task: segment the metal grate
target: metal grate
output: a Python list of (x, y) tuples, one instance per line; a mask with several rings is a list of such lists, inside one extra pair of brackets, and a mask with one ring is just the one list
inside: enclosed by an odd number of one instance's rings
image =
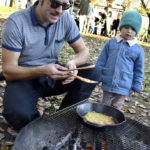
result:
[(150, 150), (150, 128), (145, 126), (134, 120), (127, 118), (126, 123), (118, 127), (110, 128), (93, 128), (87, 125), (83, 124), (82, 120), (77, 116), (76, 111), (76, 107), (79, 103), (65, 109), (54, 114), (49, 117), (44, 117), (39, 119), (32, 122), (23, 129), (21, 131), (18, 135), (15, 141), (14, 145), (13, 150), (52, 150), (87, 150), (89, 146), (92, 150)]

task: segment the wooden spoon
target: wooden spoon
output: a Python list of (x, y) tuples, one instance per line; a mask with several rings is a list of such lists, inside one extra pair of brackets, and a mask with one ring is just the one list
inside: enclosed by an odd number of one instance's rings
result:
[(91, 66), (80, 67), (73, 69), (69, 69), (66, 71), (69, 71), (80, 70), (93, 68), (96, 66), (94, 65), (89, 65)]
[(78, 79), (84, 82), (89, 83), (99, 83), (96, 81), (90, 80), (77, 75), (75, 75), (71, 73), (68, 73), (72, 76), (73, 76)]

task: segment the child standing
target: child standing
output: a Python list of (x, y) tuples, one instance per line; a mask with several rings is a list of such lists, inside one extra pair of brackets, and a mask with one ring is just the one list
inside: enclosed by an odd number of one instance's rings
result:
[(119, 25), (120, 33), (116, 38), (114, 38), (110, 39), (105, 45), (99, 57), (98, 58), (96, 65), (99, 66), (100, 72), (100, 77), (99, 81), (102, 82), (103, 97), (102, 102), (107, 104), (109, 99), (112, 95), (114, 99), (112, 100), (111, 105), (120, 110), (125, 100), (125, 96), (130, 94), (135, 97), (140, 93), (141, 88), (143, 80), (144, 72), (144, 52), (143, 50), (137, 43), (136, 35), (138, 34), (141, 28), (142, 22), (142, 18), (140, 14), (138, 12), (134, 11), (128, 11), (123, 14)]

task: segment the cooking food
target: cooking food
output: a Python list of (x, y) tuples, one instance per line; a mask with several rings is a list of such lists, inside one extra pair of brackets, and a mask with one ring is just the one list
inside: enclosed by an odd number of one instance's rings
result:
[(114, 125), (115, 123), (114, 119), (113, 118), (113, 117), (107, 115), (101, 114), (103, 113), (98, 113), (94, 111), (90, 112), (89, 112), (84, 116), (84, 120), (85, 119), (90, 122), (102, 125)]

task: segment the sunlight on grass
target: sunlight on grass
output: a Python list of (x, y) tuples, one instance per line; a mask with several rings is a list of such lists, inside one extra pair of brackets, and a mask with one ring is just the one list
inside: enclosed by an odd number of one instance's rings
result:
[(5, 18), (5, 19), (9, 16), (14, 12), (20, 10), (20, 8), (13, 7), (1, 6), (0, 7), (0, 18)]

